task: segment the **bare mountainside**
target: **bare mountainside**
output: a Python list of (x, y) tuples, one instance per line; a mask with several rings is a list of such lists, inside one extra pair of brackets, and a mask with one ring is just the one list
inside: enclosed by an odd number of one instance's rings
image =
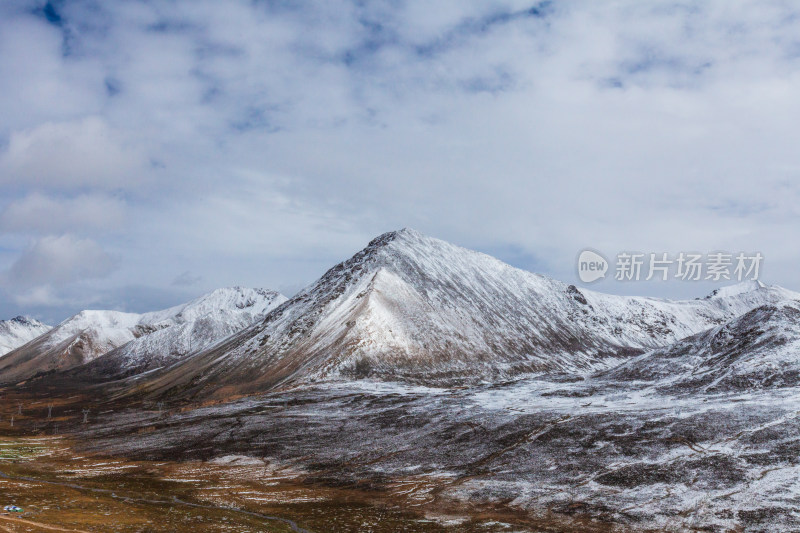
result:
[(271, 290), (234, 287), (216, 290), (185, 304), (157, 312), (138, 314), (113, 311), (84, 311), (68, 319), (38, 338), (0, 358), (0, 381), (7, 382), (21, 381), (39, 374), (55, 371), (64, 371), (94, 362), (93, 370), (113, 375), (121, 373), (133, 373), (168, 364), (195, 350), (199, 350), (248, 326), (264, 317), (270, 309), (285, 301), (285, 297)]
[(0, 321), (0, 356), (18, 347), (49, 331), (51, 327), (32, 318), (23, 316), (18, 316), (12, 319)]
[(185, 358), (176, 365), (137, 384), (137, 389), (156, 393), (234, 395), (267, 390), (280, 385), (341, 378), (374, 377), (448, 384), (469, 381), (496, 381), (531, 373), (568, 373), (574, 376), (619, 364), (624, 358), (661, 346), (721, 324), (756, 307), (799, 297), (797, 293), (756, 283), (742, 284), (699, 300), (679, 301), (605, 295), (585, 290), (512, 267), (492, 257), (405, 229), (381, 235), (351, 258), (333, 267), (321, 278), (269, 314), (263, 322), (210, 349)]

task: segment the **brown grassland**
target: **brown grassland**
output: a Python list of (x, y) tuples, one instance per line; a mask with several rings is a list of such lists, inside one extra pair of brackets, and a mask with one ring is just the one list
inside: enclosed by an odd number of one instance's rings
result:
[[(381, 487), (323, 484), (293, 466), (233, 457), (218, 462), (182, 461), (147, 462), (80, 452), (81, 411), (75, 398), (54, 400), (6, 397), (0, 403), (0, 507), (13, 504), (23, 508), (23, 513), (0, 512), (0, 531), (21, 532), (225, 532), (418, 532), (585, 532), (626, 531), (620, 526), (574, 516), (534, 516), (502, 505), (466, 507), (437, 497), (442, 480), (424, 476), (394, 478)], [(46, 417), (49, 403), (60, 416)], [(58, 435), (59, 426), (74, 429)]]

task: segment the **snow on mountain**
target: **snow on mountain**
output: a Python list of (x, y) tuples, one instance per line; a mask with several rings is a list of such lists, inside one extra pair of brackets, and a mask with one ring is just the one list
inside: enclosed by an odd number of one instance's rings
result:
[(42, 341), (41, 347), (50, 348), (55, 347), (68, 340), (72, 341), (71, 348), (80, 346), (83, 356), (87, 361), (136, 337), (143, 315), (116, 311), (100, 310), (84, 310), (56, 326)]
[(21, 381), (38, 373), (65, 369), (78, 365), (131, 340), (136, 336), (140, 315), (113, 311), (99, 311), (91, 310), (78, 313), (27, 344), (9, 352), (0, 359), (0, 381), (5, 382)]
[(715, 392), (793, 386), (800, 384), (800, 302), (792, 299), (782, 302), (758, 307), (724, 324), (637, 357), (603, 374), (609, 378), (625, 382), (638, 381), (651, 382), (662, 389), (673, 391), (701, 389), (705, 392)]
[(770, 288), (761, 281), (753, 280), (748, 280), (737, 284), (723, 287), (715, 290), (706, 297), (709, 299), (722, 299), (748, 293), (755, 293)]
[(193, 382), (210, 391), (218, 389), (240, 393), (262, 390), (281, 384), (335, 377), (371, 376), (441, 382), (505, 379), (525, 373), (548, 372), (584, 373), (619, 362), (621, 358), (663, 345), (722, 323), (757, 306), (800, 296), (780, 288), (764, 287), (737, 288), (732, 295), (678, 302), (648, 298), (611, 296), (588, 291), (509, 266), (494, 258), (407, 229), (380, 236), (353, 257), (329, 270), (323, 277), (267, 316), (267, 320), (207, 352), (197, 354), (152, 379), (151, 388), (161, 390)]
[(18, 347), (23, 345), (50, 330), (51, 327), (32, 318), (22, 316), (18, 316), (12, 319), (0, 321), (0, 356), (1, 356)]
[(0, 358), (0, 380), (6, 382), (23, 380), (40, 373), (65, 370), (91, 362), (105, 354), (132, 343), (130, 350), (118, 354), (119, 358), (130, 357), (130, 362), (118, 359), (119, 364), (131, 368), (146, 366), (151, 362), (179, 357), (194, 349), (200, 349), (264, 317), (270, 309), (286, 299), (274, 291), (234, 287), (214, 291), (191, 302), (161, 311), (142, 314), (91, 310), (83, 311), (66, 320), (32, 342)]
[(653, 348), (662, 346), (723, 323), (762, 305), (779, 303), (788, 300), (800, 300), (800, 294), (777, 286), (770, 286), (758, 281), (747, 281), (717, 289), (703, 299), (675, 301), (651, 298), (609, 295), (581, 289), (591, 307), (604, 311), (596, 319), (605, 324), (613, 324), (614, 336), (625, 345)]
[(285, 296), (273, 291), (262, 289), (245, 289), (237, 287), (216, 290), (178, 308), (170, 309), (168, 315), (162, 312), (145, 315), (144, 319), (149, 326), (155, 328), (153, 332), (135, 339), (99, 357), (86, 369), (108, 375), (120, 373), (132, 374), (171, 364), (187, 354), (203, 349), (264, 319), (268, 312), (287, 300)]

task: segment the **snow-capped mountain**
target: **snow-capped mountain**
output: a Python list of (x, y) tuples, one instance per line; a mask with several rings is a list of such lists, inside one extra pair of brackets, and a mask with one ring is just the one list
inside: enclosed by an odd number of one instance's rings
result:
[(605, 373), (607, 377), (626, 382), (639, 381), (650, 382), (663, 389), (714, 392), (794, 386), (800, 385), (800, 301), (790, 300), (779, 303), (761, 306), (724, 324), (637, 357)]
[(373, 376), (447, 383), (460, 380), (502, 379), (526, 373), (549, 372), (585, 373), (617, 363), (624, 357), (654, 348), (720, 324), (757, 306), (800, 296), (775, 286), (747, 285), (700, 300), (678, 301), (603, 295), (511, 267), (494, 258), (407, 229), (379, 236), (359, 253), (328, 271), (323, 277), (268, 315), (265, 321), (210, 350), (188, 358), (171, 369), (154, 377), (151, 386), (157, 390), (185, 384), (202, 375), (202, 386), (211, 390), (222, 387), (243, 392), (262, 390), (281, 384), (319, 378)]
[(8, 320), (0, 320), (0, 356), (1, 356), (18, 347), (23, 345), (50, 330), (51, 327), (32, 318), (23, 316), (18, 316)]
[(608, 320), (614, 324), (614, 335), (625, 344), (645, 348), (660, 347), (715, 326), (742, 315), (759, 306), (778, 303), (789, 300), (800, 300), (800, 293), (777, 286), (771, 286), (758, 281), (746, 281), (718, 289), (701, 299), (674, 301), (660, 299), (609, 295), (586, 290), (581, 291), (591, 306), (602, 311), (596, 319), (602, 322)]
[(200, 349), (263, 318), (269, 310), (283, 302), (286, 298), (274, 291), (234, 287), (214, 291), (188, 303), (160, 311), (142, 314), (91, 310), (83, 311), (66, 320), (28, 344), (10, 352), (0, 359), (0, 380), (7, 382), (20, 381), (40, 373), (65, 370), (91, 362), (108, 353), (130, 344), (130, 348), (116, 353), (115, 364), (121, 368), (134, 370), (178, 358), (193, 350)]
[(78, 313), (27, 344), (9, 352), (0, 359), (0, 382), (12, 382), (22, 380), (38, 373), (64, 369), (80, 364), (135, 338), (141, 315), (111, 311), (97, 311), (91, 310)]
[[(275, 291), (261, 289), (245, 289), (237, 287), (216, 290), (182, 306), (176, 314), (174, 309), (160, 313), (168, 315), (148, 324), (156, 330), (135, 339), (99, 357), (86, 367), (86, 371), (104, 376), (129, 375), (172, 364), (186, 355), (206, 348), (223, 339), (232, 335), (265, 318), (268, 312), (288, 299)], [(147, 317), (151, 320), (156, 317)]]

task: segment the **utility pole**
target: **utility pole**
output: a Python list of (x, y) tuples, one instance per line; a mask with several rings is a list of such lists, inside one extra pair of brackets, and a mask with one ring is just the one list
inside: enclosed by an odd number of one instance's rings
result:
[(48, 410), (47, 419), (51, 419), (52, 417), (52, 412), (53, 404), (49, 404), (48, 406)]
[(90, 409), (83, 408), (85, 409), (82, 410), (83, 416), (83, 422), (84, 424), (88, 423), (88, 416), (90, 412)]

